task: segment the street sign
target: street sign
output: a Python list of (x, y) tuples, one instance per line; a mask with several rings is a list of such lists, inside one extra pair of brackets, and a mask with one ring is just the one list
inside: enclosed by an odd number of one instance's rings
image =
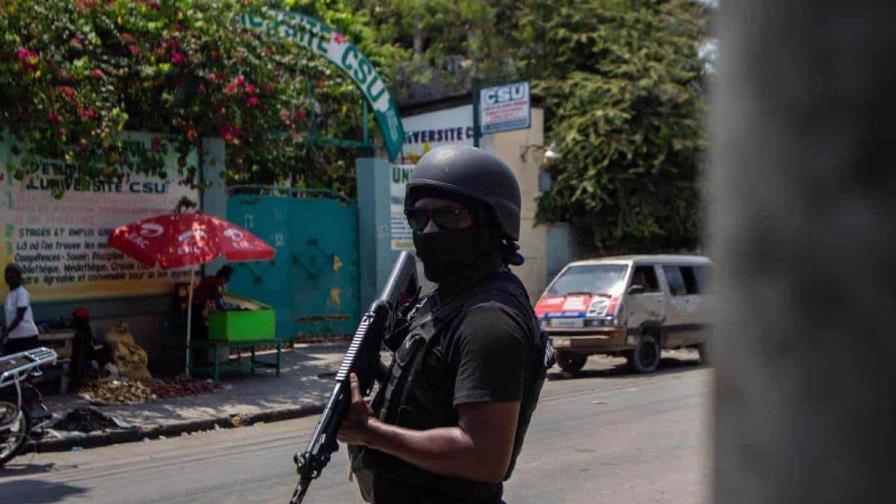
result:
[(480, 129), (481, 133), (485, 134), (529, 128), (531, 124), (530, 89), (528, 81), (514, 83), (481, 89), (479, 97)]

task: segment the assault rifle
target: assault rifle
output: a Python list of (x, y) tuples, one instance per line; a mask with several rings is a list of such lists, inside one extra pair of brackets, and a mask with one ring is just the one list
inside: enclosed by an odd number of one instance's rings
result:
[(380, 360), (380, 350), (385, 337), (402, 327), (411, 308), (415, 305), (419, 292), (414, 255), (402, 251), (380, 296), (363, 316), (335, 378), (336, 384), (329, 400), (304, 450), (295, 455), (299, 480), (289, 504), (301, 503), (311, 481), (319, 476), (330, 460), (332, 454), (338, 450), (337, 435), (351, 400), (350, 374), (355, 373), (358, 377), (360, 390), (363, 395), (368, 395), (375, 381), (385, 379), (385, 369)]

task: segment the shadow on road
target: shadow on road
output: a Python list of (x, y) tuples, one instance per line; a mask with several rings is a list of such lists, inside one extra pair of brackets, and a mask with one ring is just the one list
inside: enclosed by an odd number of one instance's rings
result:
[[(14, 481), (8, 483), (0, 481), (0, 492), (3, 502), (15, 503), (46, 504), (56, 503), (68, 497), (86, 492), (86, 489), (62, 483), (30, 479)], [(0, 475), (6, 475), (7, 471), (0, 471)]]
[(40, 464), (18, 463), (14, 460), (13, 462), (8, 464), (2, 468), (0, 468), (0, 478), (13, 477), (19, 477), (37, 474), (41, 474), (58, 471), (59, 469), (55, 463)]
[(667, 357), (663, 357), (656, 371), (650, 374), (643, 375), (639, 375), (631, 371), (627, 364), (623, 362), (598, 369), (585, 369), (579, 372), (571, 373), (560, 370), (556, 367), (547, 373), (547, 379), (555, 381), (575, 379), (592, 378), (618, 378), (644, 376), (645, 377), (685, 372), (706, 367), (697, 360), (691, 359), (683, 359)]

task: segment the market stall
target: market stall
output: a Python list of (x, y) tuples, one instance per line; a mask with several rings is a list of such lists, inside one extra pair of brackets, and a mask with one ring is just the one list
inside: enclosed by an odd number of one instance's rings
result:
[[(254, 300), (229, 293), (223, 295), (224, 309), (208, 312), (208, 340), (198, 339), (192, 340), (189, 345), (191, 355), (189, 367), (189, 373), (210, 374), (215, 381), (219, 380), (221, 372), (237, 370), (254, 373), (257, 368), (274, 368), (276, 376), (280, 376), (282, 342), (275, 338), (276, 319), (274, 310), (268, 305)], [(193, 350), (202, 349), (217, 357), (219, 349), (226, 349), (228, 358), (222, 362), (220, 358), (215, 357), (210, 365), (196, 365)], [(256, 350), (269, 347), (275, 348), (275, 358), (274, 362), (258, 359)], [(249, 361), (243, 361), (242, 350), (249, 350)], [(230, 355), (230, 350), (237, 350), (236, 357)]]

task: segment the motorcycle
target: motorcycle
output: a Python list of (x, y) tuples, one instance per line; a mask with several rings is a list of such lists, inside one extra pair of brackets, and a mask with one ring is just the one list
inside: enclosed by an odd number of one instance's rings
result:
[(44, 403), (42, 395), (29, 381), (31, 377), (40, 375), (39, 367), (55, 363), (58, 357), (55, 351), (43, 347), (6, 356), (0, 358), (0, 467), (10, 461), (19, 451), (28, 439), (38, 437), (52, 420), (52, 415)]

